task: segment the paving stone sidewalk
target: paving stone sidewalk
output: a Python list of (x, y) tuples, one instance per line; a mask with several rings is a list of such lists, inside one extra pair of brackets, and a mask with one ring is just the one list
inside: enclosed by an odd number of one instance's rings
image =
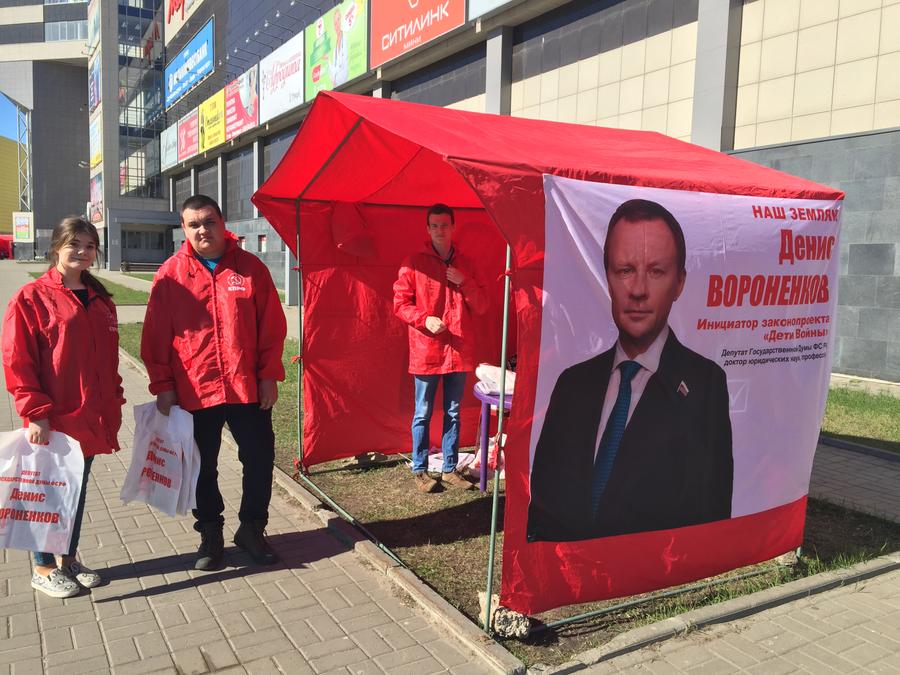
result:
[[(26, 552), (0, 549), (0, 673), (123, 673), (166, 672), (187, 674), (212, 672), (283, 673), (486, 673), (490, 669), (437, 629), (383, 579), (323, 528), (321, 523), (276, 488), (267, 532), (284, 563), (270, 568), (253, 567), (247, 555), (228, 545), (228, 567), (217, 573), (203, 573), (192, 570), (198, 536), (191, 528), (191, 518), (168, 518), (140, 504), (123, 505), (118, 496), (130, 458), (134, 429), (130, 406), (151, 400), (142, 374), (124, 362), (120, 368), (128, 400), (120, 441), (125, 449), (116, 455), (99, 457), (93, 466), (79, 556), (108, 580), (108, 584), (68, 600), (54, 600), (30, 589), (31, 563)], [(241, 480), (235, 451), (223, 445), (220, 461), (220, 485), (226, 504), (226, 541), (229, 545), (237, 520)], [(11, 263), (0, 263), (0, 304), (4, 310), (11, 293), (30, 278)], [(20, 426), (0, 372), (0, 431)]]

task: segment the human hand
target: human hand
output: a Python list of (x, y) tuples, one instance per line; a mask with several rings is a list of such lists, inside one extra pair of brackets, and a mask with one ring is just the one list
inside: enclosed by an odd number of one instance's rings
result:
[(273, 380), (260, 380), (258, 384), (258, 391), (259, 405), (261, 410), (267, 410), (272, 408), (278, 399), (278, 392), (277, 383)]
[(48, 419), (34, 420), (30, 422), (27, 431), (28, 442), (36, 445), (49, 445), (49, 439), (50, 427)]
[(452, 283), (460, 285), (465, 281), (466, 277), (459, 269), (452, 266), (448, 266), (446, 272), (447, 279)]
[(425, 321), (425, 326), (428, 331), (435, 335), (439, 334), (445, 331), (447, 328), (441, 319), (435, 316), (428, 316)]
[(177, 397), (174, 391), (169, 391), (161, 392), (157, 395), (156, 406), (159, 412), (167, 416), (169, 415), (171, 407), (177, 403)]

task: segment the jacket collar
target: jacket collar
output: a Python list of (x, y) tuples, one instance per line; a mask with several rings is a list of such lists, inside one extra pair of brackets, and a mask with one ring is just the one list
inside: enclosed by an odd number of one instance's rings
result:
[[(37, 282), (43, 285), (59, 291), (66, 291), (70, 290), (64, 286), (62, 276), (55, 266), (53, 266), (45, 272), (42, 276), (38, 278)], [(89, 298), (93, 298), (97, 295), (93, 288), (86, 286)]]
[(423, 243), (426, 254), (438, 259), (446, 264), (452, 263), (458, 255), (458, 249), (456, 244), (451, 244), (450, 255), (447, 261), (438, 254), (430, 240)]

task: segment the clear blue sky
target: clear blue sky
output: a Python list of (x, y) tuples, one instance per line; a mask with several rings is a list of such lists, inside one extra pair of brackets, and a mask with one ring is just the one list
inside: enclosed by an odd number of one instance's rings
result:
[(4, 95), (0, 92), (0, 135), (17, 141), (17, 132), (16, 113), (14, 104)]

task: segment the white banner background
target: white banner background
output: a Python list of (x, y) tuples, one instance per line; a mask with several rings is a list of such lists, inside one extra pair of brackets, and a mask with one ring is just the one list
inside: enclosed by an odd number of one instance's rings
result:
[(304, 34), (301, 32), (259, 62), (260, 74), (260, 115), (259, 120), (261, 124), (304, 103)]

